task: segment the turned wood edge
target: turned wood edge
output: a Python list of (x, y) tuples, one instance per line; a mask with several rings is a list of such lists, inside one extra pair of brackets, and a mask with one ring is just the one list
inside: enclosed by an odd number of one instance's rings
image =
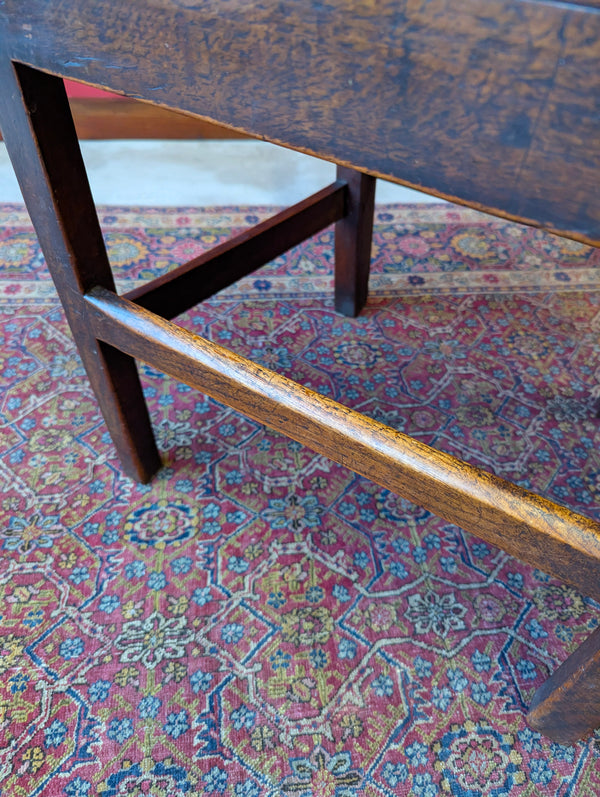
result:
[(531, 565), (562, 579), (594, 598), (600, 600), (600, 524), (457, 459), (314, 392), (255, 363), (171, 323), (100, 286), (85, 294), (89, 326), (98, 339), (159, 369), (252, 418), (284, 434), (503, 549)]

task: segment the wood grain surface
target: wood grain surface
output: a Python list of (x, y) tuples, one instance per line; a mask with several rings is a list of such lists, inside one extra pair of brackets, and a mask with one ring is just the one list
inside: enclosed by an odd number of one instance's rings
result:
[(105, 288), (96, 287), (85, 296), (89, 323), (97, 338), (145, 362), (303, 444), (513, 554), (523, 560), (574, 585), (588, 595), (599, 600), (600, 525), (514, 485), (426, 445), (343, 406), (161, 318)]
[(4, 0), (0, 5), (0, 39), (7, 56), (64, 76), (196, 114), (242, 131), (509, 217), (533, 223), (591, 243), (600, 243), (600, 192), (596, 186), (600, 165), (600, 14), (597, 0), (581, 4), (519, 0), (310, 0), (159, 0), (117, 3), (107, 0)]
[[(323, 201), (336, 223), (336, 302), (345, 313), (357, 312), (366, 297), (374, 176), (381, 176), (600, 246), (600, 0), (576, 3), (546, 0), (139, 0), (0, 0), (0, 123), (30, 213), (89, 376), (127, 474), (147, 481), (160, 463), (133, 358), (138, 358), (289, 436), (600, 600), (600, 525), (377, 423), (193, 334), (116, 294), (60, 75), (197, 116), (339, 163), (348, 206), (340, 213), (338, 185)], [(600, 634), (596, 631), (535, 696), (529, 722), (558, 741), (571, 742), (600, 723)], [(283, 222), (249, 244), (253, 257), (279, 239), (294, 237)], [(202, 262), (180, 269), (172, 285), (202, 276)], [(139, 293), (140, 302), (159, 303), (168, 281)], [(315, 226), (314, 214), (307, 204), (307, 227)], [(228, 279), (244, 269), (233, 263)]]

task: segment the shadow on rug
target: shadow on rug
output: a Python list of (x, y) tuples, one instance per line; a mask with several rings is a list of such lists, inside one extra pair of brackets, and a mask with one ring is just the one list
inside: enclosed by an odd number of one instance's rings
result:
[[(527, 728), (523, 715), (536, 688), (599, 623), (598, 604), (430, 514), (147, 367), (140, 368), (165, 467), (149, 487), (124, 479), (80, 364), (27, 217), (19, 206), (0, 209), (0, 793), (4, 797), (216, 794), (231, 797), (271, 797), (593, 795), (600, 793), (600, 764), (594, 738), (570, 747), (556, 745)], [(181, 318), (182, 325), (424, 441), (599, 520), (600, 438), (592, 393), (600, 381), (598, 251), (450, 206), (380, 208), (377, 213), (370, 304), (356, 321), (335, 315), (331, 299), (332, 230), (328, 230)], [(100, 217), (118, 277), (127, 288), (197, 254), (268, 214), (266, 208), (211, 210), (103, 210)]]

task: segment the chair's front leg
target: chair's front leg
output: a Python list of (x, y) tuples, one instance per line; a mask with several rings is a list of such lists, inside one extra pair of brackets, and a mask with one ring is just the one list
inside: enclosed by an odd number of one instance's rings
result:
[(538, 690), (534, 696), (527, 717), (528, 722), (532, 727), (553, 740), (563, 744), (570, 744), (588, 735), (600, 726), (600, 628), (598, 628), (580, 645)]
[(335, 224), (335, 306), (337, 311), (347, 316), (356, 317), (365, 305), (367, 298), (370, 267), (376, 178), (342, 166), (337, 168), (337, 178), (348, 183), (348, 214)]
[(148, 481), (161, 465), (135, 363), (132, 358), (96, 340), (89, 325), (83, 295), (97, 285), (114, 290), (113, 279), (77, 139), (64, 86), (61, 79), (12, 62), (6, 56), (0, 60), (0, 122), (2, 133), (30, 215), (89, 378), (125, 471), (130, 477), (143, 482)]

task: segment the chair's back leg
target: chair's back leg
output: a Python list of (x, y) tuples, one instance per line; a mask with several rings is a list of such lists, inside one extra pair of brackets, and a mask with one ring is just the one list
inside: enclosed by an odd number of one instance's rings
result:
[(339, 165), (337, 169), (337, 179), (347, 181), (348, 187), (349, 213), (335, 224), (335, 306), (337, 311), (345, 315), (353, 317), (357, 316), (366, 303), (370, 268), (374, 205), (376, 178)]
[(3, 58), (0, 62), (0, 123), (4, 140), (45, 257), (89, 378), (115, 445), (125, 473), (138, 481), (148, 481), (161, 465), (135, 363), (132, 358), (96, 340), (87, 321), (83, 295), (97, 284), (114, 291), (114, 283), (77, 139), (63, 82), (58, 78)]

